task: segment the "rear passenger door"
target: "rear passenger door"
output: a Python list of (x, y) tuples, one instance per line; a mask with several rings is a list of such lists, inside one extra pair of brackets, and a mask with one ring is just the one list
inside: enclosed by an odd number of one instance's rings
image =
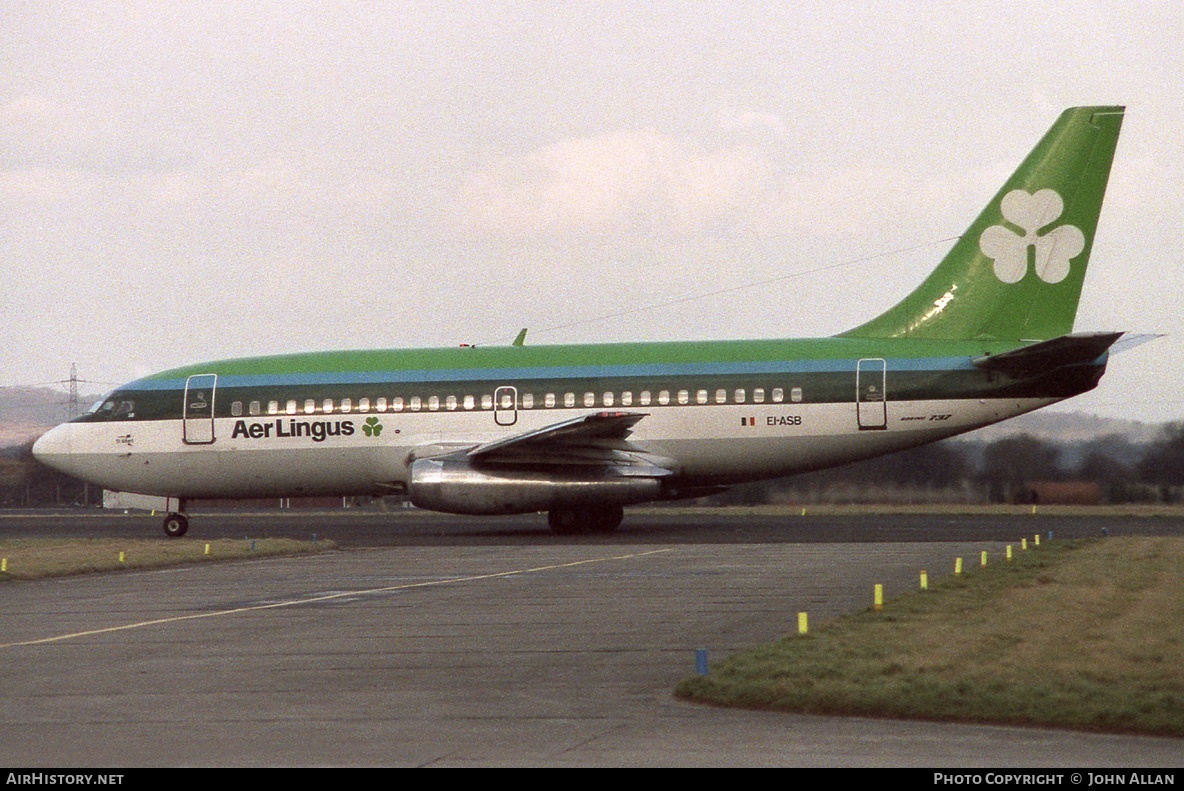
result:
[(883, 430), (887, 429), (886, 408), (886, 361), (882, 359), (862, 359), (858, 361), (856, 383), (857, 417), (859, 430)]

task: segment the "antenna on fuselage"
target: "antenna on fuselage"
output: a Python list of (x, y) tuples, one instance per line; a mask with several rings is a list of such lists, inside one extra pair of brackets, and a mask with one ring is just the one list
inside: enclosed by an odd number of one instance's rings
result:
[(512, 342), (511, 346), (522, 347), (525, 345), (525, 339), (527, 334), (528, 328), (523, 328), (518, 334), (514, 341)]

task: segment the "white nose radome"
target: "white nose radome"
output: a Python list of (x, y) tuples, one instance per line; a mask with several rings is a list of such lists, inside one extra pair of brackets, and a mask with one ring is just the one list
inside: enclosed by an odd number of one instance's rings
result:
[(38, 439), (33, 445), (32, 452), (35, 458), (40, 462), (62, 472), (71, 473), (71, 463), (73, 426), (69, 424), (62, 424), (52, 429)]

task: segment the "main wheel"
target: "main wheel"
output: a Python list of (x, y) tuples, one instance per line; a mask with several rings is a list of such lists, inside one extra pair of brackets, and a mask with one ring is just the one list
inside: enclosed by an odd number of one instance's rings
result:
[(614, 532), (619, 526), (623, 519), (623, 508), (619, 506), (607, 506), (598, 508), (589, 509), (587, 513), (589, 525), (587, 530), (592, 533), (605, 534)]
[(584, 517), (584, 512), (575, 509), (564, 508), (560, 509), (553, 509), (548, 512), (548, 523), (551, 530), (558, 535), (574, 535), (586, 532), (586, 521)]
[(165, 519), (163, 525), (164, 532), (170, 537), (174, 538), (184, 536), (188, 529), (188, 520), (186, 516), (182, 514), (169, 514)]
[(616, 530), (623, 518), (623, 508), (619, 506), (603, 506), (599, 507), (569, 508), (553, 509), (548, 512), (548, 522), (552, 531), (558, 535), (575, 535), (592, 533), (607, 534)]

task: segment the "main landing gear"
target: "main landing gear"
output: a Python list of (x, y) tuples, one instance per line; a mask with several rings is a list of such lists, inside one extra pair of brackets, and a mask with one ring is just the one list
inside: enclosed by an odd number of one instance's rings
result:
[(188, 529), (188, 519), (186, 515), (179, 513), (170, 513), (166, 517), (163, 523), (163, 528), (166, 535), (172, 538), (178, 538), (184, 536)]
[(601, 534), (609, 534), (616, 530), (623, 518), (623, 508), (619, 506), (600, 506), (596, 507), (551, 509), (548, 513), (548, 523), (551, 530), (558, 535)]

